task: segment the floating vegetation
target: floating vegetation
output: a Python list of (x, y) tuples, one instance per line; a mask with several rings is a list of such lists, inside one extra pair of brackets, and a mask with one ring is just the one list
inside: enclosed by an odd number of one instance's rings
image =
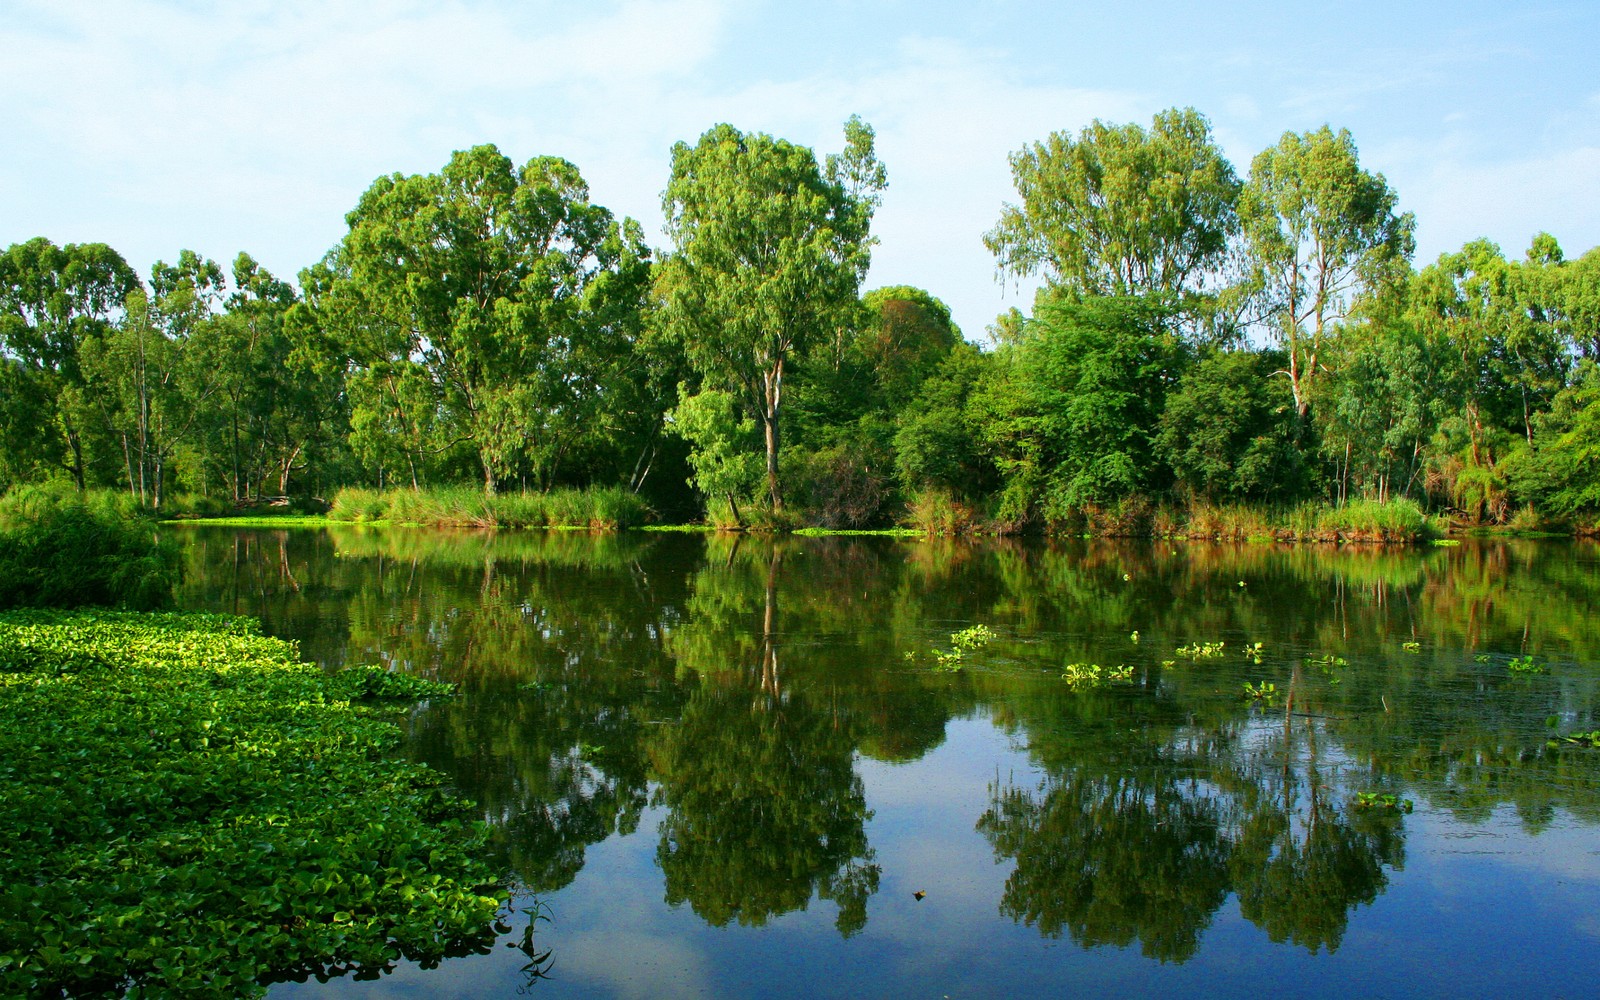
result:
[(1343, 658), (1330, 653), (1320, 657), (1306, 657), (1304, 662), (1307, 667), (1318, 671), (1328, 678), (1330, 685), (1338, 685), (1341, 681), (1338, 671), (1347, 666), (1348, 662)]
[(1213, 658), (1218, 658), (1224, 655), (1225, 647), (1225, 641), (1198, 643), (1180, 647), (1175, 650), (1176, 655), (1194, 660)]
[(1574, 746), (1591, 749), (1600, 748), (1600, 729), (1591, 731), (1570, 734), (1553, 738), (1548, 741), (1548, 746), (1555, 748), (1567, 746)]
[(1138, 643), (1140, 639), (1140, 634), (1138, 630), (1134, 630), (1129, 636), (1131, 642)]
[(936, 649), (933, 652), (938, 670), (959, 670), (966, 654), (982, 648), (995, 638), (993, 632), (984, 625), (979, 624), (950, 634), (952, 647), (948, 652)]
[(1261, 641), (1245, 645), (1243, 652), (1244, 657), (1259, 665), (1263, 662), (1264, 652), (1264, 645)]
[(1477, 654), (1474, 658), (1475, 662), (1480, 663), (1489, 663), (1492, 657), (1488, 654)]
[(1541, 674), (1546, 672), (1546, 667), (1533, 654), (1511, 658), (1506, 665), (1512, 673), (1527, 674)]
[(1410, 814), (1415, 806), (1412, 800), (1401, 798), (1391, 793), (1382, 793), (1369, 791), (1358, 793), (1352, 803), (1356, 808), (1399, 814)]
[(1073, 663), (1068, 665), (1062, 675), (1069, 685), (1075, 689), (1100, 686), (1109, 683), (1123, 683), (1132, 681), (1133, 667), (1128, 665), (1119, 665), (1115, 667), (1103, 667), (1098, 664)]
[(1253, 685), (1246, 681), (1243, 686), (1244, 696), (1259, 701), (1270, 701), (1276, 698), (1278, 692), (1276, 686), (1271, 682), (1263, 681)]
[(1401, 644), (1402, 651), (1415, 654), (1421, 652), (1421, 646), (1420, 642), (1414, 641), (1408, 641)]
[(373, 703), (442, 695), (450, 687), (368, 666), (327, 675), (300, 660), (294, 644), (261, 636), (254, 621), (213, 615), (25, 612), (0, 616), (0, 885), (6, 885), (0, 927), (0, 996), (253, 996), (262, 981), (297, 970), (341, 969), (374, 975), (403, 957), (429, 966), (447, 955), (488, 947), (501, 898), (481, 852), (483, 833), (468, 805), (445, 791), (441, 775), (391, 754), (401, 735)]

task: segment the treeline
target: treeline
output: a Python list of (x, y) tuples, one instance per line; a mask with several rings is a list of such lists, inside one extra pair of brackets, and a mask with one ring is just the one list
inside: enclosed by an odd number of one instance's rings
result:
[(1551, 236), (1537, 235), (1521, 260), (1480, 239), (1415, 270), (1413, 221), (1384, 177), (1363, 167), (1348, 132), (1287, 133), (1240, 177), (1195, 110), (1161, 112), (1149, 125), (1094, 123), (1076, 134), (1056, 133), (1011, 156), (1018, 197), (985, 237), (1002, 278), (1043, 278), (1032, 312), (999, 316), (983, 349), (967, 341), (937, 297), (910, 286), (860, 293), (875, 242), (870, 226), (887, 180), (870, 127), (852, 117), (841, 152), (820, 158), (803, 146), (722, 125), (675, 149), (663, 200), (669, 248), (653, 252), (636, 223), (595, 204), (576, 166), (548, 156), (517, 166), (490, 145), (456, 153), (438, 174), (378, 178), (349, 214), (345, 239), (290, 285), (241, 253), (230, 271), (187, 250), (142, 277), (108, 246), (29, 240), (0, 255), (0, 486), (67, 477), (78, 487), (116, 487), (159, 509), (219, 510), (273, 496), (332, 496), (340, 486), (416, 489), (473, 482), (486, 493), (595, 487), (627, 489), (668, 519), (860, 528), (912, 518), (929, 527), (1226, 530), (1229, 512), (1405, 504), (1468, 522), (1592, 522), (1600, 502), (1600, 249), (1569, 261)]

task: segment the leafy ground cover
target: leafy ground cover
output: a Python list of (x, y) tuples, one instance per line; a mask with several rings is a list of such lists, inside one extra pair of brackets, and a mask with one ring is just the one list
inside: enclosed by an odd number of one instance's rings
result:
[(14, 611), (0, 617), (0, 996), (247, 996), (276, 979), (378, 970), (404, 957), (431, 964), (446, 954), (487, 947), (500, 903), (489, 872), (475, 856), (483, 832), (434, 771), (384, 755), (400, 736), (380, 702), (439, 696), (447, 687), (364, 667), (329, 676), (299, 660), (294, 644), (261, 636), (254, 620), (200, 614)]

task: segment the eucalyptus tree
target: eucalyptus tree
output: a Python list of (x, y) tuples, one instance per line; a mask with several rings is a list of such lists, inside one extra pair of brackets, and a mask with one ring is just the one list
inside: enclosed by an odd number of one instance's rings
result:
[(103, 429), (115, 440), (122, 454), (127, 486), (141, 501), (159, 507), (168, 484), (172, 460), (181, 447), (191, 444), (196, 430), (206, 415), (216, 383), (214, 370), (195, 345), (206, 325), (215, 322), (226, 279), (218, 263), (183, 249), (174, 265), (159, 261), (152, 267), (149, 292), (138, 290), (128, 296), (124, 316), (111, 333), (84, 351), (87, 392), (86, 406), (98, 414)]
[[(546, 155), (517, 168), (491, 144), (455, 153), (439, 174), (379, 177), (347, 217), (350, 229), (335, 255), (302, 283), (317, 288), (312, 304), (329, 342), (341, 345), (349, 367), (366, 372), (369, 392), (352, 391), (354, 425), (381, 424), (404, 410), (413, 455), (460, 442), (474, 451), (486, 492), (493, 492), (499, 479), (529, 465), (546, 482), (605, 394), (605, 367), (590, 363), (594, 346), (632, 335), (648, 284), (649, 256), (636, 225), (593, 203), (577, 166)], [(450, 438), (425, 442), (418, 429), (451, 427)]]
[(874, 153), (874, 131), (856, 116), (845, 123), (845, 150), (819, 164), (813, 150), (761, 133), (744, 133), (724, 123), (705, 132), (693, 147), (681, 141), (673, 148), (671, 177), (662, 198), (673, 251), (661, 269), (657, 286), (665, 329), (678, 338), (707, 389), (737, 389), (765, 432), (767, 495), (774, 511), (783, 507), (778, 465), (786, 372), (792, 358), (849, 319), (870, 260), (871, 221), (886, 182), (885, 169)]
[(1394, 211), (1398, 197), (1382, 175), (1362, 170), (1353, 138), (1346, 129), (1336, 133), (1326, 126), (1304, 134), (1286, 132), (1276, 145), (1256, 155), (1237, 204), (1263, 314), (1274, 338), (1288, 355), (1287, 373), (1297, 412), (1304, 418), (1311, 406), (1318, 376), (1326, 364), (1324, 348), (1361, 293), (1404, 278), (1414, 246), (1414, 218)]
[(120, 315), (127, 297), (141, 287), (137, 274), (115, 250), (101, 243), (58, 246), (41, 237), (9, 247), (0, 257), (0, 373), (6, 392), (0, 415), (6, 463), (17, 472), (36, 467), (64, 466), (81, 490), (85, 485), (87, 462), (82, 414), (84, 379), (79, 357), (84, 344), (104, 338)]
[(1155, 116), (1150, 127), (1094, 121), (1075, 136), (1061, 130), (1010, 155), (1010, 162), (1020, 204), (1006, 204), (996, 227), (984, 235), (985, 244), (997, 257), (999, 275), (1018, 279), (1042, 273), (1049, 287), (1073, 297), (1153, 295), (1177, 304), (1217, 290), (1228, 261), (1230, 240), (1239, 227), (1235, 207), (1240, 181), (1213, 138), (1208, 120), (1193, 108), (1165, 110)]

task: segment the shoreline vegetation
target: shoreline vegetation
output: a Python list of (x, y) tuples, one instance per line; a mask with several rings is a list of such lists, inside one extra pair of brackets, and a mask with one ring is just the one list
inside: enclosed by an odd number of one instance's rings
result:
[(1541, 232), (1523, 250), (1475, 238), (1431, 261), (1415, 260), (1417, 222), (1383, 174), (1362, 162), (1353, 135), (1330, 125), (1285, 134), (1246, 164), (1230, 162), (1198, 109), (1172, 107), (1143, 122), (1095, 122), (1026, 144), (1009, 156), (1016, 196), (982, 237), (999, 278), (1041, 283), (1032, 302), (965, 332), (934, 292), (905, 284), (868, 290), (876, 213), (891, 177), (869, 124), (852, 116), (832, 154), (724, 123), (674, 147), (662, 202), (665, 245), (651, 246), (641, 225), (594, 202), (576, 164), (548, 155), (518, 165), (489, 143), (456, 152), (435, 172), (375, 179), (327, 255), (285, 281), (242, 252), (230, 268), (187, 249), (141, 272), (104, 243), (58, 245), (41, 235), (0, 251), (0, 491), (63, 480), (80, 490), (113, 489), (168, 518), (219, 516), (260, 504), (315, 515), (288, 497), (331, 497), (334, 521), (620, 530), (663, 521), (770, 532), (914, 529), (928, 535), (1032, 534), (1360, 541), (1418, 540), (1445, 527), (1593, 533), (1600, 508), (1600, 247), (1574, 253)]
[(349, 488), (337, 492), (323, 515), (296, 514), (288, 507), (283, 514), (183, 519), (174, 523), (202, 523), (241, 527), (274, 527), (343, 525), (576, 530), (741, 531), (794, 534), (804, 537), (874, 536), (912, 538), (971, 537), (1029, 534), (1057, 537), (1131, 537), (1228, 541), (1422, 543), (1449, 535), (1451, 526), (1441, 518), (1428, 516), (1414, 500), (1355, 501), (1338, 508), (1307, 503), (1287, 508), (1199, 505), (1188, 508), (1129, 501), (1106, 510), (1090, 509), (1062, 522), (1022, 524), (994, 521), (948, 499), (910, 507), (903, 522), (892, 528), (834, 529), (770, 521), (738, 526), (726, 520), (678, 524), (654, 524), (651, 510), (638, 498), (618, 489), (484, 494), (468, 487), (423, 490), (401, 489), (385, 491)]
[[(827, 528), (767, 519), (739, 526), (729, 519), (657, 524), (651, 510), (638, 498), (618, 489), (484, 494), (467, 486), (418, 490), (342, 489), (328, 505), (309, 500), (279, 506), (280, 514), (255, 508), (248, 514), (167, 518), (165, 523), (247, 527), (377, 526), (573, 530), (631, 530), (697, 532), (742, 531), (816, 537), (971, 538), (1005, 536), (1146, 538), (1236, 542), (1413, 544), (1455, 536), (1590, 537), (1597, 533), (1594, 523), (1520, 518), (1504, 525), (1459, 525), (1425, 511), (1415, 500), (1353, 500), (1341, 507), (1312, 502), (1274, 507), (1199, 504), (1188, 507), (1134, 500), (1106, 508), (1086, 508), (1059, 522), (1006, 522), (984, 517), (978, 510), (943, 497), (909, 507), (900, 525), (868, 529)], [(324, 514), (297, 512), (326, 506)]]
[(330, 675), (301, 660), (295, 643), (263, 636), (254, 618), (167, 611), (179, 565), (175, 550), (156, 539), (152, 521), (103, 494), (82, 500), (36, 491), (0, 501), (0, 994), (9, 996), (258, 995), (270, 982), (383, 971), (402, 958), (430, 967), (446, 956), (485, 950), (493, 941), (506, 892), (481, 857), (486, 830), (435, 770), (392, 757), (401, 732), (389, 713), (419, 701), (450, 696), (452, 687), (373, 666), (352, 666)]

